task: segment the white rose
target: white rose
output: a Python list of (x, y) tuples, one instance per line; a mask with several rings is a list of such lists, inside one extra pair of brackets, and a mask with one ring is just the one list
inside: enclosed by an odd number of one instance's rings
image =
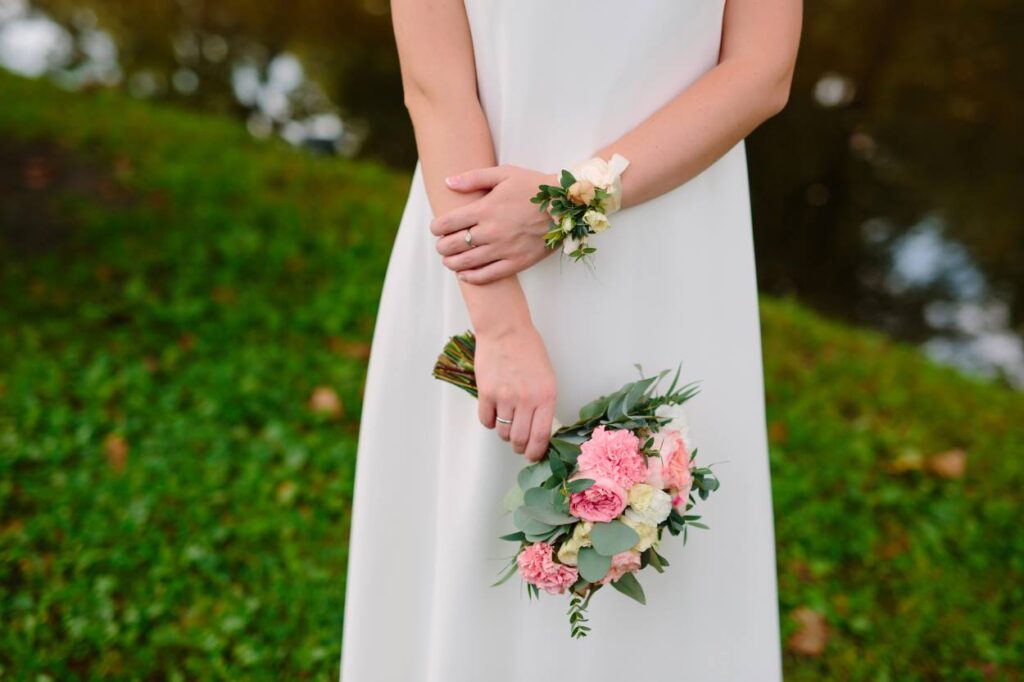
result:
[(584, 222), (596, 232), (599, 233), (605, 231), (610, 226), (609, 221), (606, 215), (596, 210), (588, 210), (583, 217)]
[(577, 180), (585, 180), (596, 186), (608, 192), (615, 179), (615, 177), (608, 163), (602, 159), (594, 157), (574, 168), (571, 172)]
[(656, 416), (663, 417), (668, 417), (671, 421), (667, 424), (665, 428), (674, 429), (680, 432), (687, 453), (692, 453), (693, 447), (687, 415), (682, 405), (660, 405), (655, 412)]
[(572, 231), (573, 227), (573, 221), (571, 215), (567, 213), (562, 218), (560, 224), (560, 228), (564, 234), (568, 234)]
[(667, 519), (672, 509), (672, 496), (647, 484), (640, 483), (634, 485), (629, 492), (629, 508), (625, 513), (639, 521), (657, 526)]

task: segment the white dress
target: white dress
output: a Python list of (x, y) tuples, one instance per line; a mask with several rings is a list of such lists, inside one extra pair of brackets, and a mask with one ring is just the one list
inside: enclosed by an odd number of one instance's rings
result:
[[(697, 178), (654, 200), (615, 214), (612, 229), (595, 237), (595, 269), (550, 257), (519, 275), (536, 325), (546, 342), (558, 381), (557, 419), (570, 424), (582, 404), (637, 377), (634, 362), (650, 373), (682, 363), (685, 380), (702, 380), (702, 392), (688, 404), (691, 430), (703, 463), (716, 462), (722, 488), (700, 507), (711, 530), (691, 532), (688, 544), (666, 535), (661, 551), (672, 564), (663, 575), (648, 569), (639, 574), (649, 604), (643, 607), (614, 591), (598, 592), (590, 606), (591, 636), (571, 641), (566, 620), (567, 598), (545, 594), (531, 602), (518, 579), (489, 587), (515, 547), (497, 536), (515, 531), (501, 499), (525, 461), (478, 421), (475, 401), (462, 391), (431, 378), (431, 368), (445, 340), (471, 326), (454, 276), (440, 264), (428, 225), (433, 216), (417, 166), (385, 279), (368, 371), (360, 434), (350, 544), (341, 672), (342, 682), (487, 682), (667, 680), (693, 682), (773, 682), (781, 679), (772, 507), (765, 430), (759, 322), (744, 146), (739, 144)], [(552, 172), (585, 159), (632, 128), (717, 63), (725, 0), (465, 0), (477, 62), (478, 85), (499, 162)]]

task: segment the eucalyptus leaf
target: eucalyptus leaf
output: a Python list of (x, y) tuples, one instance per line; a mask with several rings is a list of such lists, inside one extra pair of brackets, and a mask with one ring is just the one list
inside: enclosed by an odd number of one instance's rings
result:
[(537, 520), (525, 514), (524, 511), (527, 507), (521, 506), (513, 513), (513, 520), (516, 528), (524, 532), (528, 537), (531, 536), (544, 535), (554, 530), (554, 525), (545, 523)]
[(523, 490), (517, 485), (513, 485), (505, 495), (503, 501), (503, 506), (506, 511), (510, 512), (514, 512), (517, 508), (523, 504)]
[(612, 586), (617, 590), (641, 604), (645, 606), (646, 602), (645, 595), (641, 585), (633, 573), (626, 573), (617, 580), (611, 582)]
[(540, 486), (543, 481), (551, 475), (550, 463), (546, 460), (528, 466), (522, 469), (517, 476), (517, 481), (520, 488), (524, 491), (534, 487)]
[(576, 523), (578, 519), (570, 515), (562, 513), (550, 508), (527, 506), (523, 505), (520, 509), (524, 516), (542, 523), (551, 525), (552, 527), (565, 524)]
[(590, 534), (593, 548), (602, 555), (610, 557), (616, 554), (626, 551), (638, 543), (640, 538), (636, 531), (617, 520), (605, 523), (595, 523)]
[(557, 493), (552, 490), (541, 487), (534, 487), (525, 491), (524, 496), (524, 504), (532, 507), (553, 508), (554, 504), (554, 497)]
[(595, 482), (593, 479), (581, 478), (568, 482), (567, 487), (570, 493), (577, 493), (585, 491), (592, 486)]
[(578, 555), (578, 565), (579, 575), (589, 582), (597, 582), (604, 578), (611, 566), (611, 558), (600, 554), (592, 548), (588, 547), (580, 548)]

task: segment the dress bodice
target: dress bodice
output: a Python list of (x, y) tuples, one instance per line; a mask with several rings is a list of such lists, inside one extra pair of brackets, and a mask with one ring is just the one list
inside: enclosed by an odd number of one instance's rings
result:
[(469, 0), (465, 0), (474, 45), (479, 94), (492, 132), (498, 161), (552, 171), (584, 159), (636, 126), (718, 62), (724, 0)]

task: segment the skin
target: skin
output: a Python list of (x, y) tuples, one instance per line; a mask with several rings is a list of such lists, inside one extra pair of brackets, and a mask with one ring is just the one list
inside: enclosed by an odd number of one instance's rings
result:
[[(529, 200), (541, 184), (555, 184), (555, 174), (513, 166), (497, 166), (490, 134), (476, 90), (475, 60), (463, 0), (392, 0), (392, 13), (407, 106), (413, 124), (424, 182), (435, 217), (430, 226), (445, 266), (457, 272), (460, 289), (477, 337), (476, 365), (480, 421), (532, 461), (542, 458), (547, 448), (556, 397), (555, 376), (543, 342), (534, 325), (516, 274), (551, 254), (542, 241), (549, 221)], [(595, 154), (607, 160), (616, 151), (632, 162), (622, 178), (624, 208), (646, 201), (681, 185), (704, 170), (769, 117), (781, 110), (788, 98), (800, 32), (802, 0), (726, 0), (720, 63), (633, 130)], [(465, 229), (472, 229), (473, 247), (465, 243)], [(513, 419), (512, 426), (496, 423), (495, 416)]]
[[(452, 191), (443, 178), (466, 168), (493, 166), (495, 159), (491, 137), (477, 94), (474, 56), (463, 0), (392, 0), (392, 14), (404, 88), (405, 104), (412, 119), (426, 192), (435, 215), (442, 215), (485, 196), (483, 191)], [(544, 344), (531, 319), (529, 309), (517, 278), (513, 275), (486, 283), (460, 282), (460, 287), (477, 339), (475, 363), (479, 396), (478, 405), (480, 422), (533, 461), (541, 459), (546, 451), (555, 407), (556, 381)], [(513, 420), (511, 425), (496, 423), (496, 416)]]
[[(594, 154), (606, 160), (617, 152), (631, 161), (629, 168), (622, 174), (622, 208), (640, 204), (676, 188), (702, 172), (767, 119), (782, 110), (788, 100), (801, 29), (802, 0), (726, 0), (719, 63), (637, 127)], [(519, 272), (553, 253), (542, 243), (549, 221), (529, 200), (536, 192), (538, 184), (555, 184), (553, 175), (515, 166), (480, 167), (448, 177), (446, 186), (461, 193), (488, 192), (470, 203), (439, 215), (430, 225), (445, 266), (458, 273), (460, 280), (478, 284), (496, 281)], [(466, 228), (471, 228), (475, 247), (471, 248), (463, 240)]]

